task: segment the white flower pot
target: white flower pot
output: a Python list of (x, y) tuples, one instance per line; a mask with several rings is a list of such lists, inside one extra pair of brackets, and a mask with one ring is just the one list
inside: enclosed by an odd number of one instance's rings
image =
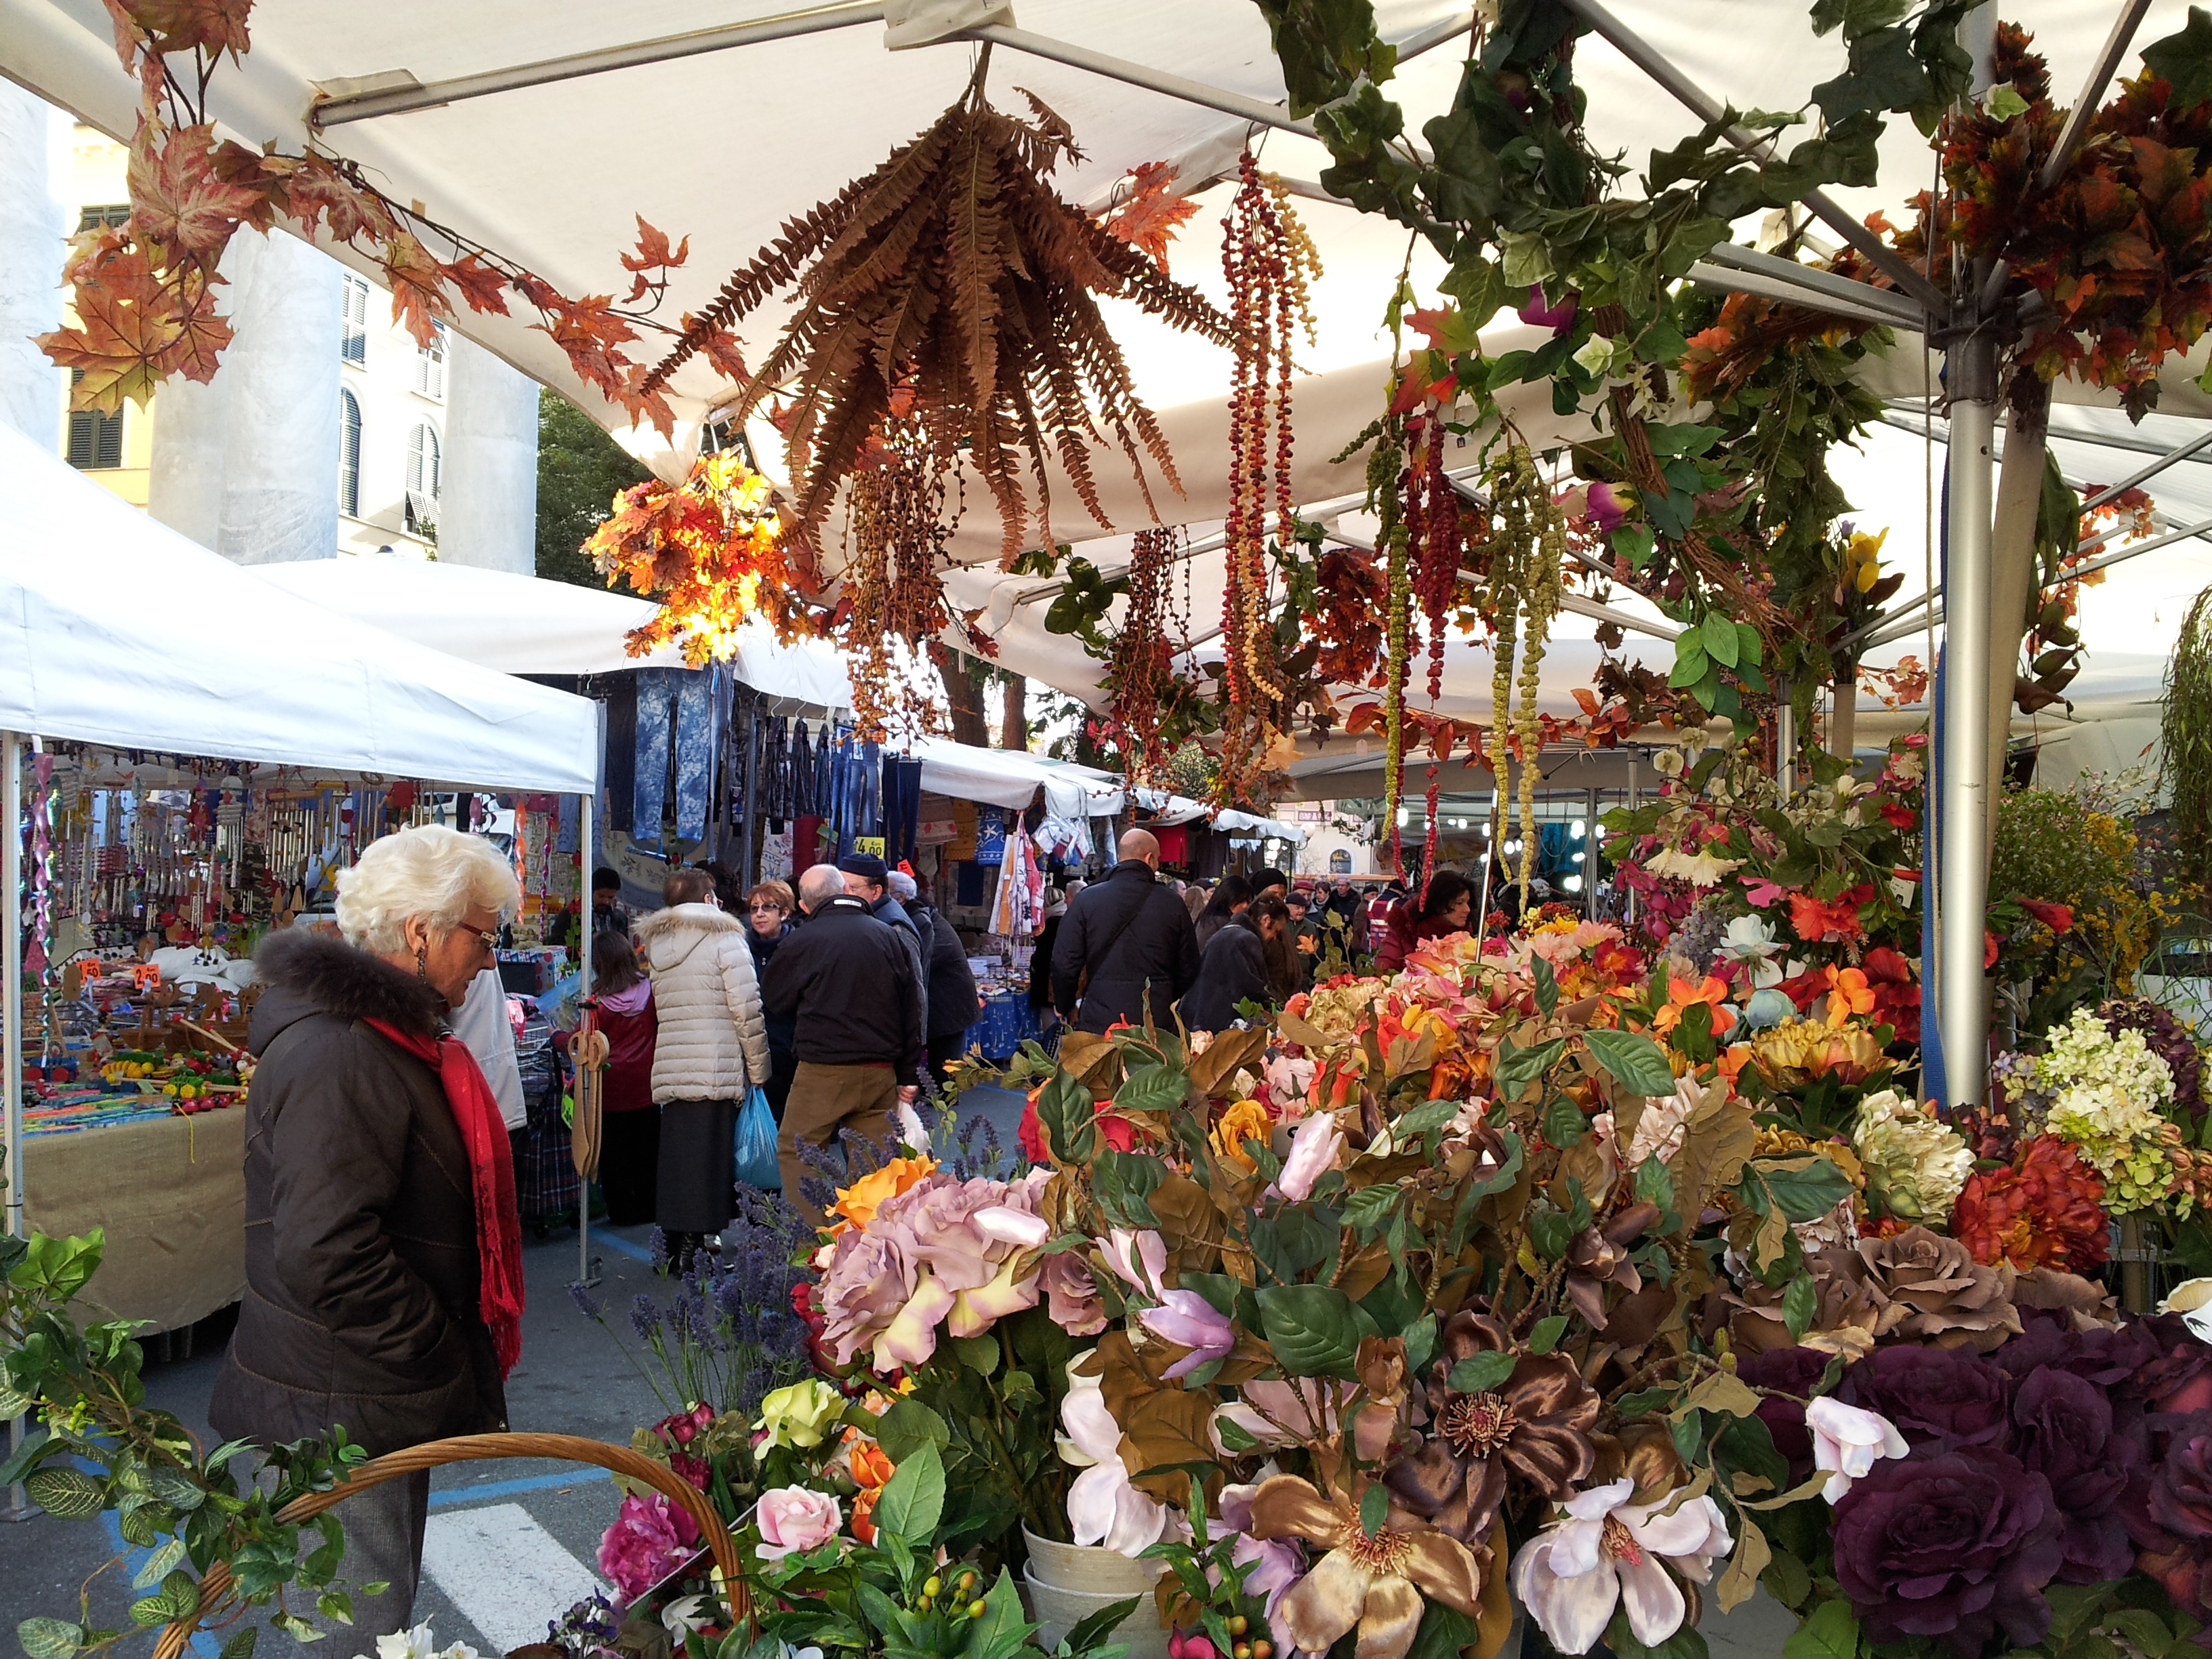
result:
[(1138, 1607), (1108, 1638), (1129, 1644), (1127, 1659), (1167, 1659), (1167, 1632), (1161, 1624), (1152, 1589), (1166, 1566), (1158, 1560), (1134, 1560), (1104, 1547), (1069, 1545), (1042, 1539), (1024, 1527), (1024, 1534), (1030, 1557), (1024, 1576), (1033, 1618), (1042, 1626), (1035, 1638), (1048, 1653), (1075, 1624), (1102, 1608), (1134, 1595), (1142, 1598)]

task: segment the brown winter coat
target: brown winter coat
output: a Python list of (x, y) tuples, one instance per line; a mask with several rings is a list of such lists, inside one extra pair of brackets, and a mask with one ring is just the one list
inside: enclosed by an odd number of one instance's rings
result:
[(361, 1022), (372, 1018), (426, 1034), (436, 1030), (443, 1001), (419, 980), (337, 939), (290, 929), (267, 939), (256, 956), (266, 988), (254, 1011), (249, 1045), (260, 1060), (246, 1099), (246, 1194), (247, 1293), (211, 1400), (210, 1419), (220, 1434), (275, 1443), (316, 1435), (336, 1423), (374, 1455), (448, 1435), (501, 1428), (506, 1404), (489, 1334), (478, 1316), (479, 1263), (470, 1170), (465, 1144), (433, 1068)]

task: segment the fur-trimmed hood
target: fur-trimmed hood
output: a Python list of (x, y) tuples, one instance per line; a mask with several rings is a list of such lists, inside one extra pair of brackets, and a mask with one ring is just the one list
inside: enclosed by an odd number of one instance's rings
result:
[(267, 988), (254, 1008), (248, 1047), (258, 1055), (283, 1029), (313, 1014), (326, 1013), (350, 1021), (375, 1019), (426, 1035), (435, 1034), (446, 1006), (439, 993), (416, 977), (337, 938), (295, 927), (268, 935), (255, 953), (255, 964)]
[(651, 973), (663, 973), (684, 962), (703, 940), (720, 933), (744, 933), (748, 923), (714, 904), (701, 902), (664, 908), (635, 921), (632, 929), (640, 946), (639, 954)]

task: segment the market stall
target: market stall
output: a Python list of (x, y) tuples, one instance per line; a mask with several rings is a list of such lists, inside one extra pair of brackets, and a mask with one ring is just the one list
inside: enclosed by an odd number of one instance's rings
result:
[[(26, 933), (9, 933), (4, 1006), (11, 1231), (108, 1231), (101, 1295), (117, 1314), (173, 1329), (234, 1299), (243, 1282), (240, 1054), (252, 989), (240, 963), (261, 933), (328, 905), (331, 878), (375, 834), (434, 816), (489, 824), (481, 787), (510, 790), (522, 817), (552, 824), (596, 780), (596, 722), (589, 704), (386, 635), (289, 596), (157, 524), (10, 430), (0, 429), (0, 818), (26, 827), (7, 841), (6, 887), (25, 898)], [(574, 882), (574, 848), (543, 827), (514, 840), (526, 887), (549, 909)]]

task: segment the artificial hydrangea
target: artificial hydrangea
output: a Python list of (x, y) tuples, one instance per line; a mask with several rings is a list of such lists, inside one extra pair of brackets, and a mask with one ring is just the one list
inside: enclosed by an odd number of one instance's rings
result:
[(1866, 1096), (1860, 1104), (1851, 1138), (1864, 1165), (1869, 1193), (1889, 1215), (1906, 1222), (1941, 1221), (1948, 1215), (1973, 1166), (1972, 1152), (1957, 1132), (1893, 1089)]
[(2046, 1121), (2051, 1134), (2078, 1146), (2106, 1184), (2106, 1204), (2113, 1213), (2124, 1213), (2156, 1205), (2172, 1185), (2173, 1168), (2162, 1112), (2174, 1098), (2173, 1074), (2138, 1029), (2113, 1030), (2087, 1007), (2047, 1033), (2047, 1051), (2035, 1060), (2034, 1084), (2052, 1097)]

